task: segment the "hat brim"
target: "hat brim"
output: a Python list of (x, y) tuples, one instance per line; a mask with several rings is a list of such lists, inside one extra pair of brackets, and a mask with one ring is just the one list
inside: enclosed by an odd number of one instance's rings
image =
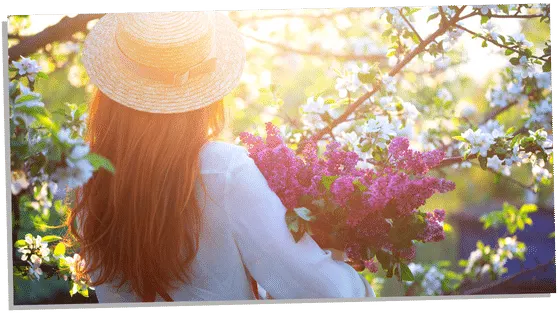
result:
[(168, 84), (141, 76), (128, 67), (120, 58), (115, 58), (118, 54), (118, 48), (115, 36), (117, 21), (115, 14), (108, 14), (102, 17), (88, 35), (84, 44), (82, 61), (92, 83), (110, 98), (128, 107), (142, 111), (154, 113), (179, 113), (199, 109), (209, 105), (221, 99), (237, 86), (244, 68), (245, 56), (244, 41), (237, 28), (229, 18), (220, 13), (216, 13), (216, 69), (211, 73), (191, 78), (184, 83), (176, 84)]

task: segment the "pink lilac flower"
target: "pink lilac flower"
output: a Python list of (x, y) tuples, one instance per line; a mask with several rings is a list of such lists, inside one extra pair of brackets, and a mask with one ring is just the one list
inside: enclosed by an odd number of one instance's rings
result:
[(349, 176), (341, 176), (332, 183), (331, 190), (334, 200), (338, 205), (343, 206), (347, 204), (349, 200), (355, 189), (353, 182), (353, 177)]
[[(317, 240), (326, 241), (334, 239), (341, 244), (350, 259), (360, 261), (370, 270), (378, 270), (373, 258), (362, 257), (366, 251), (383, 249), (393, 255), (396, 261), (411, 261), (415, 255), (415, 247), (411, 245), (413, 240), (424, 242), (436, 242), (444, 239), (443, 222), (446, 213), (440, 209), (421, 214), (417, 209), (424, 205), (428, 199), (436, 193), (444, 193), (454, 189), (456, 184), (447, 180), (426, 175), (429, 170), (438, 166), (444, 157), (444, 152), (436, 150), (425, 152), (420, 152), (410, 149), (408, 139), (401, 137), (392, 138), (387, 150), (387, 159), (374, 169), (360, 169), (356, 167), (359, 157), (354, 151), (346, 151), (338, 142), (329, 142), (323, 156), (319, 156), (316, 142), (303, 143), (302, 156), (298, 155), (286, 145), (278, 128), (270, 123), (266, 123), (267, 139), (263, 139), (245, 132), (240, 135), (242, 142), (247, 146), (249, 154), (266, 179), (270, 187), (290, 211), (297, 207), (307, 207), (313, 211), (316, 221), (310, 223), (315, 232), (314, 236)], [(412, 231), (396, 243), (392, 231), (403, 231)], [(419, 215), (424, 217), (424, 221), (413, 219)], [(310, 202), (310, 200), (319, 201), (322, 206)]]
[(374, 260), (375, 259), (372, 259), (364, 261), (364, 264), (367, 269), (373, 273), (377, 272), (378, 271), (378, 267)]
[(424, 242), (437, 242), (445, 239), (445, 234), (443, 228), (443, 223), (445, 216), (445, 210), (437, 209), (432, 212), (427, 212), (425, 218), (427, 226), (424, 232), (421, 236), (421, 240)]

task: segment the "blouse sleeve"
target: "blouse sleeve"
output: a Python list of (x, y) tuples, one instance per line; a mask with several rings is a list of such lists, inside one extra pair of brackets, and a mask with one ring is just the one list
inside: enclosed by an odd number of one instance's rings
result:
[(333, 259), (330, 252), (322, 250), (312, 238), (306, 234), (296, 243), (285, 223), (286, 210), (279, 198), (269, 187), (264, 176), (244, 150), (233, 158), (234, 162), (230, 164), (226, 182), (226, 209), (232, 224), (233, 233), (243, 261), (248, 270), (258, 283), (275, 299), (358, 297), (374, 297), (375, 295), (370, 285), (360, 274), (347, 264)]

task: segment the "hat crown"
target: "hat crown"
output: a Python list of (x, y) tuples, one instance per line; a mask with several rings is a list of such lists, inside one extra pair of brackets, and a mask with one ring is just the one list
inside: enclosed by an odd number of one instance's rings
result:
[(215, 25), (212, 12), (172, 12), (168, 13), (131, 13), (119, 14), (117, 22), (116, 40), (120, 49), (125, 56), (131, 60), (146, 66), (173, 72), (184, 72), (203, 61), (210, 53), (212, 49)]

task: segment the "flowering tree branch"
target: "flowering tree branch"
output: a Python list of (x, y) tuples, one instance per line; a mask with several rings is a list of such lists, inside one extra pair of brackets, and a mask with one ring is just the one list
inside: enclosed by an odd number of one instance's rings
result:
[[(522, 52), (518, 49), (514, 47), (509, 46), (502, 44), (488, 36), (484, 36), (477, 33), (460, 25), (456, 25), (457, 28), (461, 29), (470, 34), (476, 37), (480, 38), (497, 46), (501, 48), (508, 49), (520, 54), (524, 53)], [(547, 61), (545, 58), (533, 55), (530, 57), (534, 58), (539, 59), (543, 61)]]
[(522, 18), (526, 19), (535, 18), (540, 18), (544, 16), (541, 14), (527, 14), (523, 15), (519, 14), (508, 15), (502, 14), (487, 14), (483, 16), (486, 16), (492, 18)]
[[(457, 12), (449, 21), (442, 15), (442, 22), (437, 30), (424, 40), (422, 41), (396, 65), (388, 73), (389, 76), (394, 76), (400, 72), (412, 59), (425, 50), (428, 45), (429, 44), (438, 37), (442, 35), (459, 20), (461, 14), (466, 7), (467, 6), (462, 6)], [(301, 142), (302, 144), (306, 141), (317, 141), (330, 132), (335, 127), (346, 120), (356, 109), (373, 95), (381, 89), (381, 82), (377, 82), (373, 87), (372, 90), (364, 94), (346, 108), (346, 109), (339, 117), (335, 119), (327, 126), (319, 130), (308, 139)], [(299, 146), (298, 153), (301, 153), (303, 146)]]
[(17, 44), (8, 49), (8, 55), (9, 61), (15, 60), (21, 56), (27, 56), (35, 52), (49, 43), (57, 41), (71, 40), (73, 35), (77, 32), (82, 31), (86, 31), (88, 22), (101, 17), (105, 14), (80, 14), (71, 18), (66, 16), (60, 20), (57, 24), (47, 27), (42, 31), (34, 35), (25, 37)]
[(339, 15), (349, 15), (355, 13), (359, 13), (366, 12), (371, 10), (371, 8), (350, 8), (338, 11), (319, 14), (302, 14), (286, 13), (263, 15), (256, 15), (248, 17), (238, 17), (236, 13), (232, 12), (232, 14), (230, 14), (230, 18), (239, 24), (251, 23), (252, 22), (269, 20), (276, 19), (295, 19), (295, 18), (311, 20), (324, 19), (330, 19)]
[(402, 12), (402, 7), (400, 10), (399, 8), (399, 13), (401, 17), (402, 17), (405, 22), (414, 33), (417, 36), (418, 40), (422, 42), (423, 40), (422, 38), (415, 28)]
[(352, 54), (334, 54), (329, 52), (309, 50), (306, 50), (293, 47), (280, 43), (264, 40), (248, 34), (244, 34), (245, 37), (250, 38), (260, 43), (273, 46), (279, 49), (287, 52), (291, 52), (302, 55), (321, 57), (332, 57), (336, 59), (345, 60), (357, 60), (373, 62), (377, 62), (381, 61), (385, 59), (385, 55), (383, 54), (360, 55)]

